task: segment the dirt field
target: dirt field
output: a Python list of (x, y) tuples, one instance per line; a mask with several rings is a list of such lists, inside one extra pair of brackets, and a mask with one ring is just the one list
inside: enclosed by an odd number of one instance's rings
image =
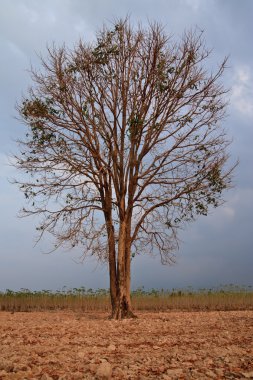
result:
[(112, 321), (106, 319), (107, 314), (81, 314), (61, 312), (8, 313), (0, 312), (0, 379), (39, 379), (43, 380), (58, 379), (72, 380), (77, 379), (165, 379), (240, 379), (244, 378), (253, 379), (253, 311), (238, 311), (234, 312), (179, 312), (157, 313), (138, 313), (138, 320)]

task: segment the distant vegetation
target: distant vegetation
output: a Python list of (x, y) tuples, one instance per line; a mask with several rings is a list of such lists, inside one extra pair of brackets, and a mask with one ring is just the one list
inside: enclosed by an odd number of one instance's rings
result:
[[(171, 310), (195, 311), (216, 310), (236, 310), (253, 309), (253, 289), (251, 286), (245, 287), (237, 286), (233, 284), (210, 289), (201, 289), (195, 290), (190, 287), (186, 289), (159, 290), (153, 289), (146, 291), (143, 287), (131, 292), (131, 297), (134, 310), (166, 311)], [(35, 291), (21, 288), (20, 291), (13, 291), (9, 289), (0, 293), (0, 311), (22, 311), (20, 312), (51, 310), (67, 310), (88, 312), (91, 311), (99, 311), (110, 312), (110, 295), (109, 290), (103, 289), (92, 290), (84, 287), (69, 289), (64, 288), (55, 292), (49, 290)]]

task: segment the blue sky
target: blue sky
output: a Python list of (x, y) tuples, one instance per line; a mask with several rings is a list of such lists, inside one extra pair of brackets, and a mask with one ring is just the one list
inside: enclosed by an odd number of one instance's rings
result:
[(225, 55), (229, 55), (229, 67), (224, 77), (225, 85), (231, 89), (228, 116), (224, 123), (229, 135), (233, 140), (230, 151), (233, 162), (239, 157), (240, 163), (235, 172), (234, 181), (235, 187), (225, 194), (226, 203), (206, 217), (202, 217), (187, 227), (180, 235), (181, 241), (176, 264), (172, 266), (162, 266), (158, 257), (145, 257), (140, 255), (133, 260), (132, 275), (132, 284), (133, 288), (143, 285), (147, 288), (167, 288), (192, 286), (197, 287), (206, 287), (232, 283), (237, 284), (253, 285), (253, 225), (252, 221), (253, 209), (253, 178), (252, 174), (253, 158), (253, 56), (251, 39), (253, 34), (253, 2), (249, 0), (128, 0), (43, 0), (0, 0), (0, 170), (0, 290), (25, 288), (36, 289), (60, 289), (64, 286), (71, 287), (84, 286), (88, 288), (109, 287), (107, 266), (97, 265), (96, 261), (88, 260), (78, 264), (79, 253), (78, 249), (67, 252), (61, 251), (51, 254), (42, 253), (50, 249), (50, 239), (46, 238), (34, 248), (36, 232), (35, 227), (38, 220), (17, 218), (18, 210), (24, 205), (24, 197), (8, 180), (15, 176), (15, 171), (8, 163), (8, 156), (16, 150), (15, 139), (24, 134), (24, 128), (16, 119), (15, 104), (26, 90), (30, 82), (28, 70), (32, 62), (34, 67), (39, 66), (38, 53), (45, 53), (46, 45), (54, 42), (59, 45), (64, 42), (71, 48), (80, 37), (86, 40), (92, 40), (98, 28), (117, 17), (124, 17), (129, 13), (133, 23), (140, 21), (144, 24), (151, 20), (157, 20), (164, 24), (166, 31), (177, 38), (186, 30), (196, 26), (203, 30), (207, 46), (213, 49), (211, 63), (215, 67)]

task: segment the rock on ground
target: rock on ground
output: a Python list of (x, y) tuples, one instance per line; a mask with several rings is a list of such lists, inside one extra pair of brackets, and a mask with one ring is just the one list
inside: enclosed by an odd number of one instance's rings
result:
[(96, 375), (97, 379), (110, 379), (112, 374), (112, 368), (111, 364), (106, 361), (100, 364), (97, 370)]

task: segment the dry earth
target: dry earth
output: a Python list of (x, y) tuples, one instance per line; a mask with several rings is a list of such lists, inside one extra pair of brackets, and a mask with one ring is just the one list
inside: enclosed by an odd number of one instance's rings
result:
[(42, 380), (59, 379), (73, 380), (82, 379), (164, 379), (253, 379), (253, 311), (237, 311), (233, 312), (179, 312), (157, 313), (138, 313), (138, 320), (112, 321), (106, 319), (106, 314), (79, 314), (67, 312), (0, 313), (0, 379), (38, 379)]

